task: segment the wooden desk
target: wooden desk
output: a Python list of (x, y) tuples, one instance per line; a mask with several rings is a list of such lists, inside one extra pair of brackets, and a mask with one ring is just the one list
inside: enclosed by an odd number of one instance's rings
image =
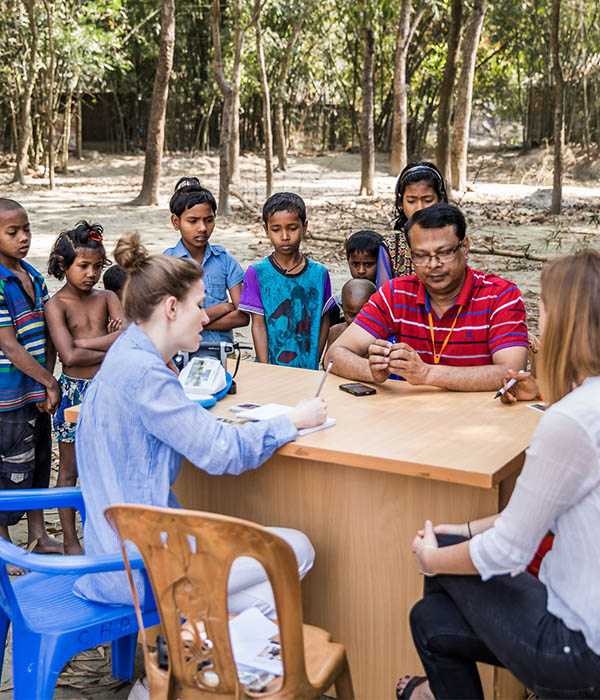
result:
[[(347, 648), (357, 697), (371, 700), (392, 697), (398, 676), (419, 671), (420, 665), (412, 642), (408, 620), (409, 609), (421, 597), (422, 583), (410, 551), (410, 542), (427, 517), (436, 522), (462, 522), (493, 513), (505, 505), (523, 461), (523, 453), (541, 415), (522, 404), (510, 407), (493, 400), (493, 393), (454, 393), (391, 381), (377, 388), (377, 395), (357, 398), (337, 389), (345, 380), (330, 374), (322, 393), (338, 426), (303, 437), (281, 448), (264, 466), (239, 476), (211, 476), (185, 463), (175, 487), (181, 506), (238, 516), (267, 525), (297, 528), (307, 534), (316, 549), (315, 565), (303, 583), (305, 622), (325, 628)], [(294, 403), (315, 393), (321, 375), (316, 372), (243, 362), (237, 377), (238, 394), (224, 399), (212, 410), (218, 415), (234, 416), (227, 407), (243, 401)], [(520, 695), (508, 673), (486, 667), (482, 673), (487, 697), (515, 698)]]

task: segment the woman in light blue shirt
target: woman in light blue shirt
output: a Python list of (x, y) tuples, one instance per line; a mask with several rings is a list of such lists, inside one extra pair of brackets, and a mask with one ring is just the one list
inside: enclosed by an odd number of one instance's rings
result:
[[(104, 509), (114, 503), (135, 503), (159, 506), (177, 506), (176, 500), (170, 489), (178, 474), (184, 457), (201, 469), (213, 474), (238, 474), (257, 467), (282, 445), (296, 438), (298, 429), (322, 424), (326, 417), (326, 404), (320, 399), (300, 402), (290, 414), (269, 420), (237, 426), (225, 426), (204, 409), (187, 398), (176, 376), (166, 363), (180, 350), (192, 352), (197, 349), (207, 316), (203, 308), (205, 297), (202, 268), (192, 260), (163, 256), (149, 256), (136, 234), (119, 241), (115, 253), (116, 262), (129, 274), (124, 293), (124, 312), (132, 323), (110, 349), (90, 386), (81, 410), (76, 440), (76, 457), (87, 516), (84, 532), (84, 545), (87, 555), (120, 552), (119, 538), (104, 518)], [(234, 565), (230, 578), (230, 611), (237, 612), (256, 604), (268, 615), (274, 612), (273, 598), (263, 570), (255, 561), (239, 559)], [(131, 594), (125, 572), (86, 575), (78, 580), (74, 591), (82, 597), (105, 603), (131, 603)], [(301, 532), (273, 527), (295, 550), (301, 577), (312, 567), (314, 552), (308, 539)], [(139, 573), (136, 580), (142, 600), (146, 592)]]

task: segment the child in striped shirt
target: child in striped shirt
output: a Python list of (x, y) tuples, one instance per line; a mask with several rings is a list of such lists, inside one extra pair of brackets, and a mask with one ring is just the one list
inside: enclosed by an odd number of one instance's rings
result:
[[(61, 396), (60, 389), (52, 373), (56, 353), (48, 343), (43, 311), (48, 298), (48, 292), (42, 275), (24, 260), (30, 248), (31, 232), (27, 212), (19, 203), (11, 199), (0, 198), (0, 489), (47, 488), (49, 484), (51, 457), (51, 439), (49, 414), (55, 411)], [(28, 511), (28, 544), (35, 542), (34, 552), (61, 553), (62, 548), (59, 542), (46, 533), (42, 510)], [(24, 512), (0, 511), (0, 536), (10, 541), (8, 527), (17, 524)], [(21, 568), (8, 565), (8, 573), (14, 575), (25, 573)]]

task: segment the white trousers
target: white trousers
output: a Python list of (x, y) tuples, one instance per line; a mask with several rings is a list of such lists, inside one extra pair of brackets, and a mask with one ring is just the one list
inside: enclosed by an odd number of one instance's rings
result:
[[(228, 584), (228, 601), (229, 613), (238, 614), (251, 607), (256, 607), (268, 617), (276, 618), (275, 603), (271, 586), (267, 579), (264, 569), (256, 560), (248, 557), (241, 557), (234, 562), (231, 569)], [(296, 557), (300, 579), (313, 567), (315, 553), (311, 543), (307, 536), (297, 530), (285, 528), (269, 527), (268, 530), (285, 540), (292, 548)]]

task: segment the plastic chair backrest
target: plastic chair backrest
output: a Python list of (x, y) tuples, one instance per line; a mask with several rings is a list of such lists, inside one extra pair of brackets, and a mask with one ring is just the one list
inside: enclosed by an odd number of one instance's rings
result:
[[(47, 501), (50, 497), (52, 502), (48, 507), (59, 507), (63, 505), (76, 508), (81, 515), (82, 528), (85, 523), (86, 514), (84, 501), (80, 489), (76, 487), (69, 488), (0, 490), (1, 510), (27, 510), (48, 505)], [(0, 606), (11, 620), (14, 625), (22, 625), (30, 629), (23, 615), (5, 566), (0, 559)], [(14, 549), (15, 554), (23, 555), (26, 553), (9, 543), (3, 542), (4, 548)], [(27, 563), (20, 563), (22, 567), (27, 568)], [(51, 556), (47, 561), (51, 561)]]
[(22, 625), (29, 628), (23, 616), (17, 599), (14, 592), (12, 584), (8, 575), (6, 567), (2, 561), (0, 561), (0, 605), (6, 614), (15, 625)]
[[(157, 604), (169, 653), (169, 697), (208, 697), (221, 694), (237, 697), (251, 694), (240, 689), (231, 650), (228, 627), (227, 585), (231, 566), (238, 557), (250, 557), (262, 564), (273, 590), (279, 624), (284, 677), (279, 689), (270, 693), (262, 693), (259, 697), (314, 697), (314, 690), (306, 675), (304, 652), (301, 591), (296, 559), (292, 549), (286, 542), (263, 527), (247, 521), (203, 512), (135, 505), (118, 505), (106, 508), (105, 515), (118, 532), (126, 559), (125, 541), (131, 541), (136, 545), (145, 563)], [(146, 663), (155, 665), (155, 658), (144, 643)]]

